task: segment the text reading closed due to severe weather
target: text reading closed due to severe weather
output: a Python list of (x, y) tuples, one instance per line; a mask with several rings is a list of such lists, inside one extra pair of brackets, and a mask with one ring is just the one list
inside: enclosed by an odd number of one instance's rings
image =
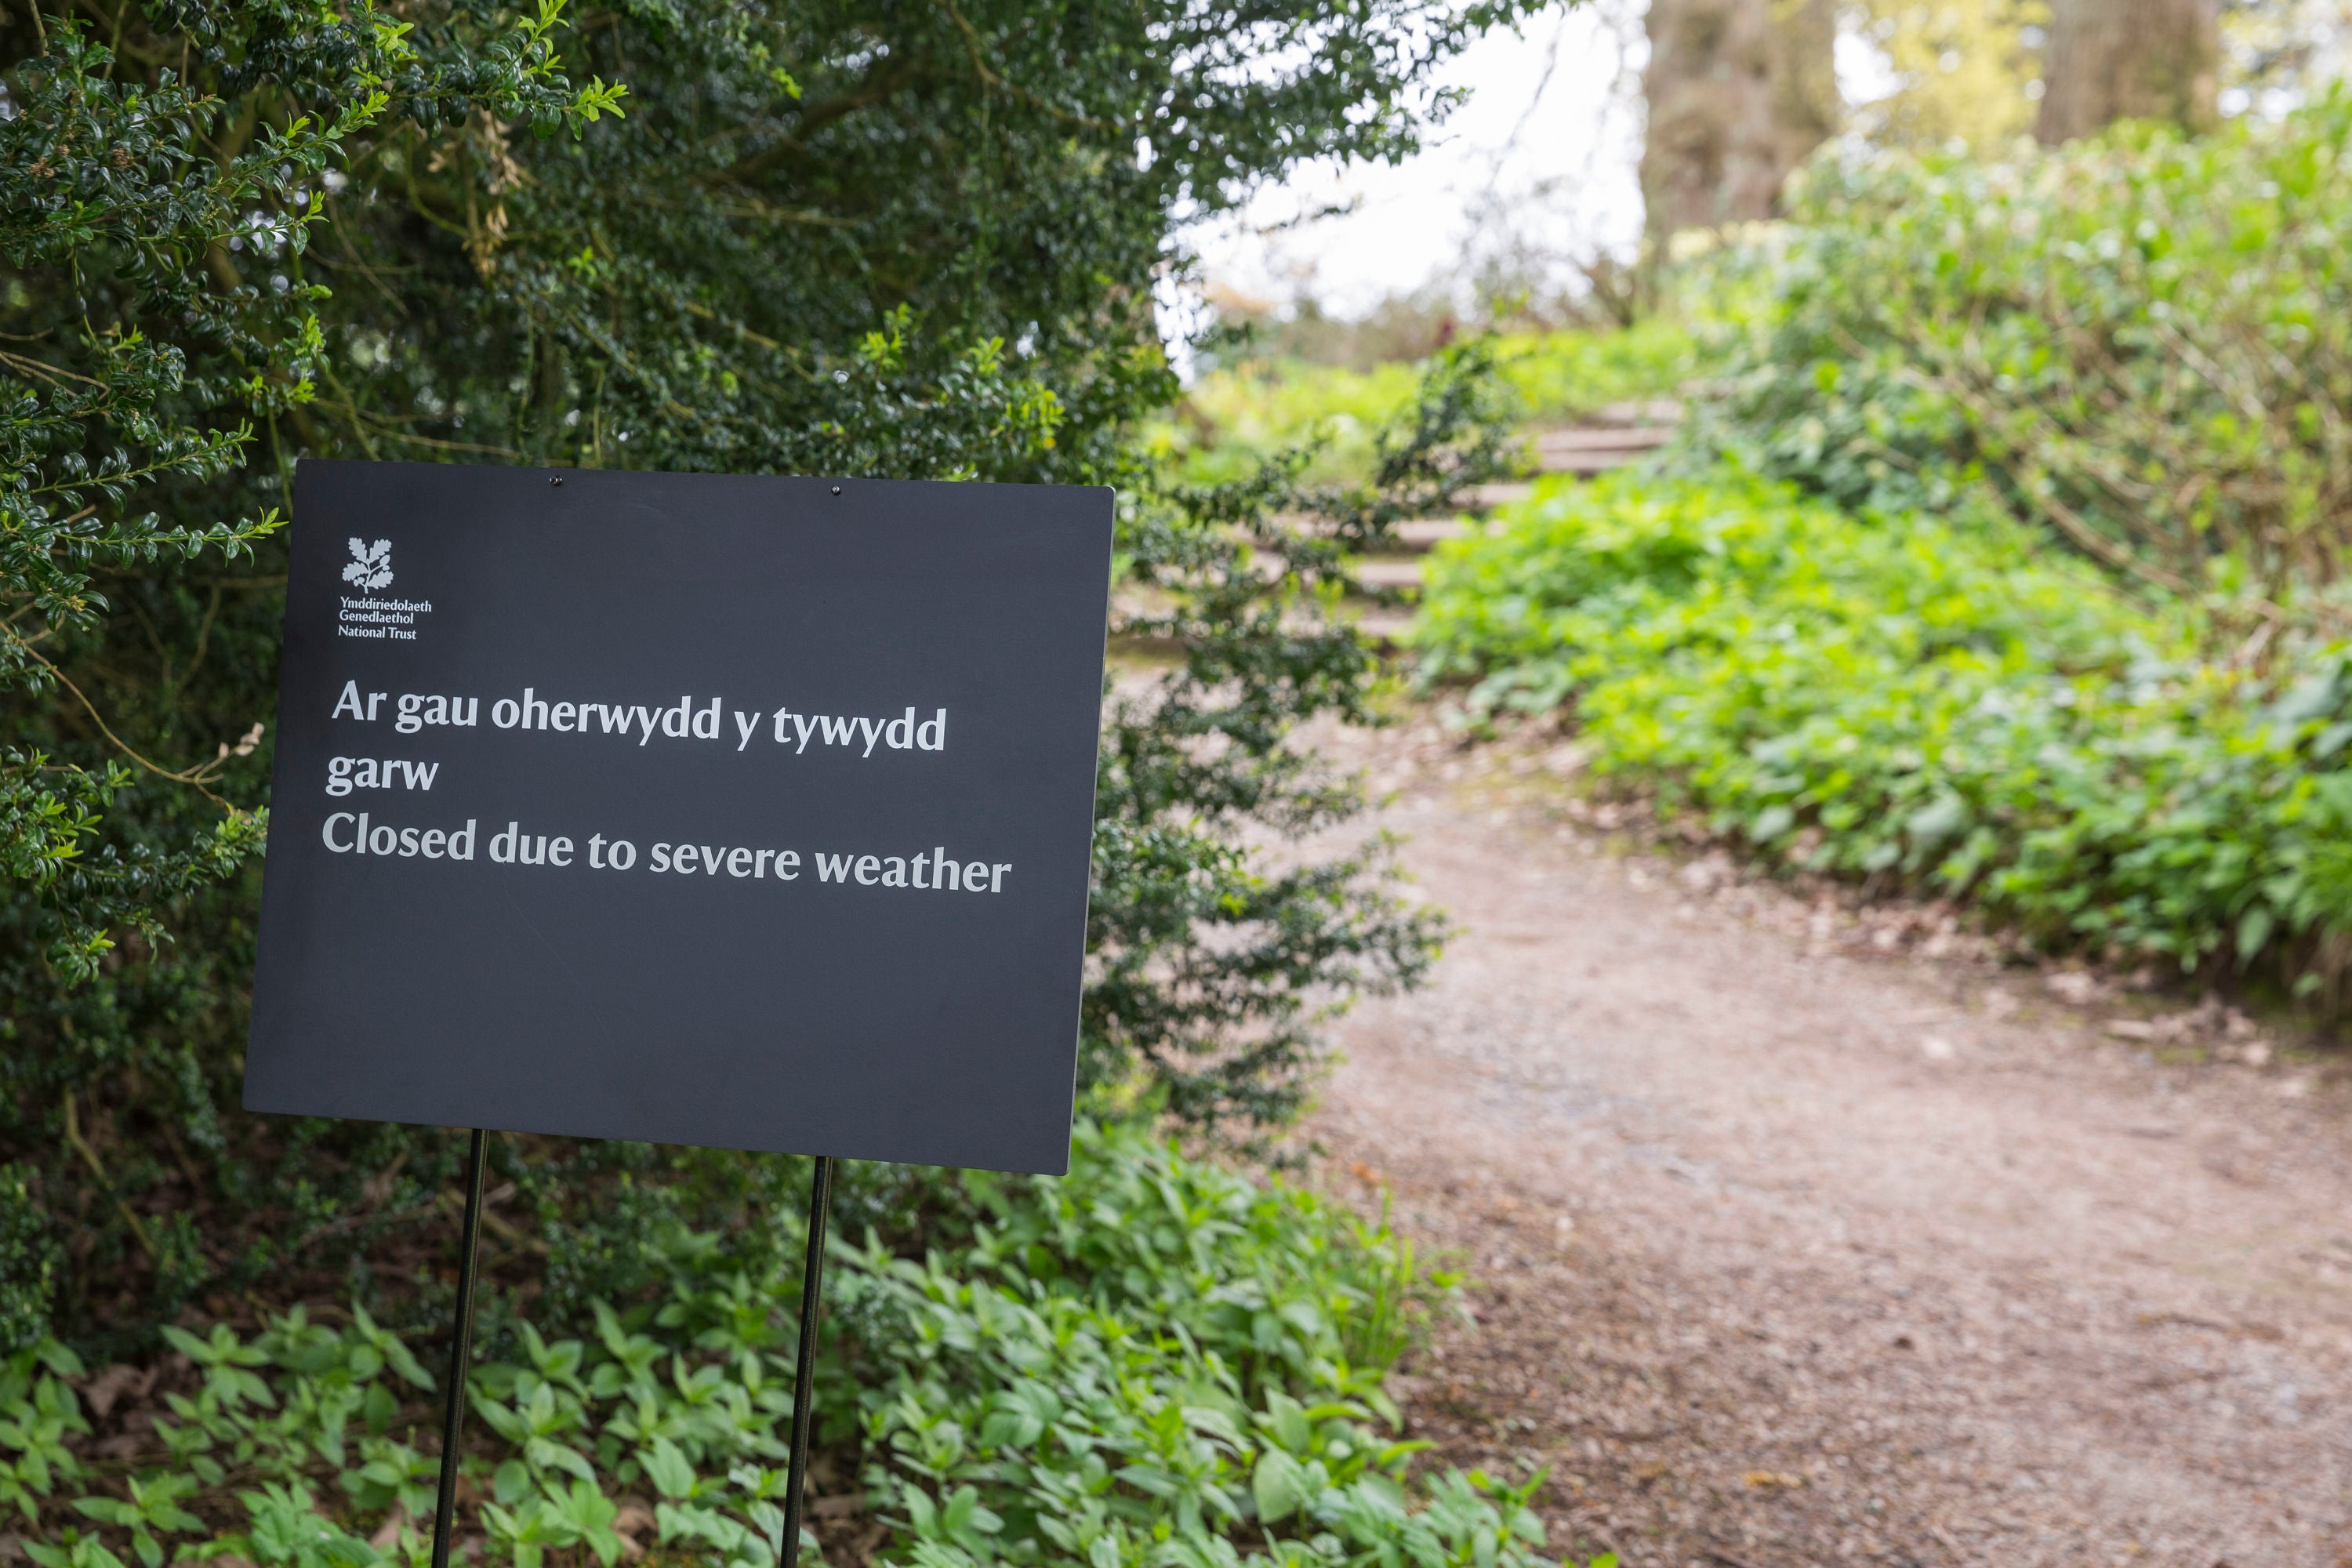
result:
[[(436, 729), (484, 727), (484, 699), (478, 695), (370, 692), (348, 681), (330, 715), (338, 734), (351, 734), (352, 753), (328, 759), (324, 793), (352, 808), (331, 812), (321, 825), (321, 843), (335, 855), (617, 873), (638, 871), (705, 879), (770, 880), (941, 892), (1002, 893), (1014, 865), (945, 847), (791, 847), (656, 841), (641, 848), (632, 838), (562, 825), (436, 818), (429, 797), (445, 777), (443, 760), (429, 755)], [(862, 763), (886, 762), (895, 753), (945, 752), (950, 719), (945, 707), (861, 715), (821, 714), (791, 707), (737, 709), (719, 698), (682, 694), (675, 703), (553, 700), (527, 686), (520, 694), (489, 698), (487, 715), (490, 730), (593, 736), (604, 744), (719, 744), (739, 754), (758, 748), (798, 758), (812, 752)]]

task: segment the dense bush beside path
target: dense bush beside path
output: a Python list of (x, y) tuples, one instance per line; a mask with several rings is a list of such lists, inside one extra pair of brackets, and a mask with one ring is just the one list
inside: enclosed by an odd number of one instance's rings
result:
[(2342, 632), (2341, 601), (2326, 595), (2352, 561), (2352, 266), (2347, 266), (2345, 214), (2352, 208), (2352, 92), (2339, 87), (2276, 124), (2250, 114), (2205, 137), (2136, 123), (2052, 150), (2024, 142), (1995, 153), (1827, 151), (1808, 166), (1787, 197), (1789, 219), (1736, 297), (1722, 395), (1706, 409), (1707, 434), (1763, 470), (1853, 506), (1942, 508), (1981, 484), (2011, 513), (2131, 580), (2200, 594), (2223, 558), (2245, 615), (2323, 615)]
[(2264, 673), (2201, 657), (2205, 628), (2190, 608), (2144, 609), (2034, 534), (1981, 506), (1945, 518), (1917, 510), (1848, 511), (1749, 476), (1722, 470), (1699, 479), (1621, 475), (1591, 484), (1549, 479), (1489, 531), (1441, 548), (1413, 638), (1424, 679), (1467, 679), (1473, 710), (1571, 712), (1597, 775), (1705, 816), (1715, 829), (1795, 865), (1967, 898), (2058, 948), (2078, 946), (2203, 971), (2262, 965), (2309, 989), (2340, 982), (2352, 916), (2352, 651), (2340, 643), (2299, 645)]
[[(1228, 487), (1181, 490), (1135, 455), (1133, 432), (1177, 395), (1150, 300), (1179, 226), (1233, 205), (1304, 157), (1399, 157), (1418, 144), (1439, 64), (1517, 5), (1402, 0), (1236, 21), (1181, 5), (1045, 9), (1005, 0), (906, 10), (688, 0), (658, 6), (226, 6), (100, 0), (79, 16), (47, 5), (0, 30), (0, 249), (12, 271), (0, 305), (0, 686), (10, 704), (0, 792), (0, 1355), (53, 1335), (98, 1360), (153, 1354), (159, 1323), (224, 1317), (246, 1300), (358, 1300), (399, 1326), (443, 1321), (441, 1196), (457, 1178), (464, 1141), (435, 1129), (247, 1115), (237, 1109), (271, 753), (290, 469), (303, 457), (1110, 484), (1122, 491), (1118, 636), (1178, 668), (1108, 715), (1100, 764), (1079, 1075), (1089, 1097), (1242, 1130), (1286, 1114), (1314, 1078), (1317, 1022), (1352, 994), (1412, 980), (1433, 958), (1439, 921), (1391, 896), (1381, 847), (1273, 866), (1248, 847), (1344, 823), (1361, 797), (1284, 743), (1314, 714), (1360, 715), (1378, 664), (1349, 626), (1316, 611), (1344, 566), (1338, 548), (1286, 522), (1306, 505), (1285, 463), (1247, 465)], [(497, 1217), (531, 1243), (501, 1281), (549, 1325), (652, 1288), (646, 1247), (677, 1225), (762, 1236), (802, 1191), (774, 1161), (614, 1142), (509, 1138), (490, 1182), (514, 1190)], [(1484, 475), (1459, 396), (1427, 419), (1406, 395), (1398, 495), (1328, 496), (1355, 542)]]

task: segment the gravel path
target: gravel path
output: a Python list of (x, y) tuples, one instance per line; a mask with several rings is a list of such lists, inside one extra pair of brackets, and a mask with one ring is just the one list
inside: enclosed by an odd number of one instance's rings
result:
[(1610, 845), (1496, 750), (1465, 763), (1426, 732), (1330, 738), (1401, 795), (1385, 814), (1423, 891), (1465, 927), (1426, 991), (1364, 1006), (1339, 1027), (1346, 1057), (1315, 1120), (1326, 1185), (1366, 1198), (1386, 1185), (1409, 1232), (1471, 1273), (1470, 1320), (1447, 1324), (1405, 1371), (1414, 1428), (1450, 1460), (1511, 1475), (1551, 1466), (1541, 1500), (1556, 1552), (1615, 1550), (1628, 1564), (1970, 1563), (2352, 1565), (2352, 1100), (2326, 1063), (2239, 1042), (2222, 1064), (2153, 1003), (1969, 957), (1874, 956), (1841, 939), (1842, 920), (1727, 874)]

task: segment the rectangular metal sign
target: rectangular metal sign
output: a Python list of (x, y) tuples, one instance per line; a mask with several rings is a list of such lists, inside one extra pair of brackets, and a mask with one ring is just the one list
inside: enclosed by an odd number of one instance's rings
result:
[(1067, 1166), (1112, 537), (1111, 492), (1096, 489), (303, 461), (299, 468), (270, 829), (245, 1096), (247, 1109), (1059, 1173)]

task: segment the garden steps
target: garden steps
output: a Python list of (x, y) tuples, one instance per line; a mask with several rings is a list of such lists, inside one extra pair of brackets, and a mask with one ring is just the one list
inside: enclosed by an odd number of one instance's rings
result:
[(1663, 425), (1609, 426), (1585, 425), (1536, 432), (1532, 442), (1541, 472), (1552, 473), (1565, 472), (1589, 476), (1626, 465), (1665, 445), (1674, 434), (1673, 426)]
[(1358, 583), (1366, 587), (1391, 589), (1418, 589), (1422, 581), (1422, 563), (1419, 560), (1373, 559), (1359, 563), (1353, 574)]
[[(1534, 431), (1529, 440), (1539, 473), (1591, 477), (1629, 465), (1662, 447), (1673, 437), (1679, 405), (1663, 403), (1612, 405), (1583, 424)], [(1356, 568), (1356, 579), (1365, 588), (1412, 595), (1422, 586), (1423, 555), (1442, 542), (1484, 525), (1474, 518), (1527, 499), (1534, 492), (1532, 480), (1482, 485), (1471, 493), (1470, 517), (1427, 518), (1402, 522), (1392, 528), (1395, 552), (1362, 559)], [(1385, 603), (1365, 603), (1356, 623), (1363, 636), (1383, 647), (1393, 647), (1411, 618), (1411, 608)]]
[[(1539, 473), (1570, 473), (1588, 477), (1628, 465), (1665, 445), (1675, 433), (1672, 426), (1593, 424), (1539, 431), (1531, 438)], [(1398, 543), (1418, 554), (1463, 531), (1465, 524), (1460, 518), (1435, 518), (1402, 522), (1392, 531)], [(1471, 512), (1482, 513), (1528, 499), (1535, 489), (1531, 481), (1508, 481), (1480, 486), (1471, 492)]]

